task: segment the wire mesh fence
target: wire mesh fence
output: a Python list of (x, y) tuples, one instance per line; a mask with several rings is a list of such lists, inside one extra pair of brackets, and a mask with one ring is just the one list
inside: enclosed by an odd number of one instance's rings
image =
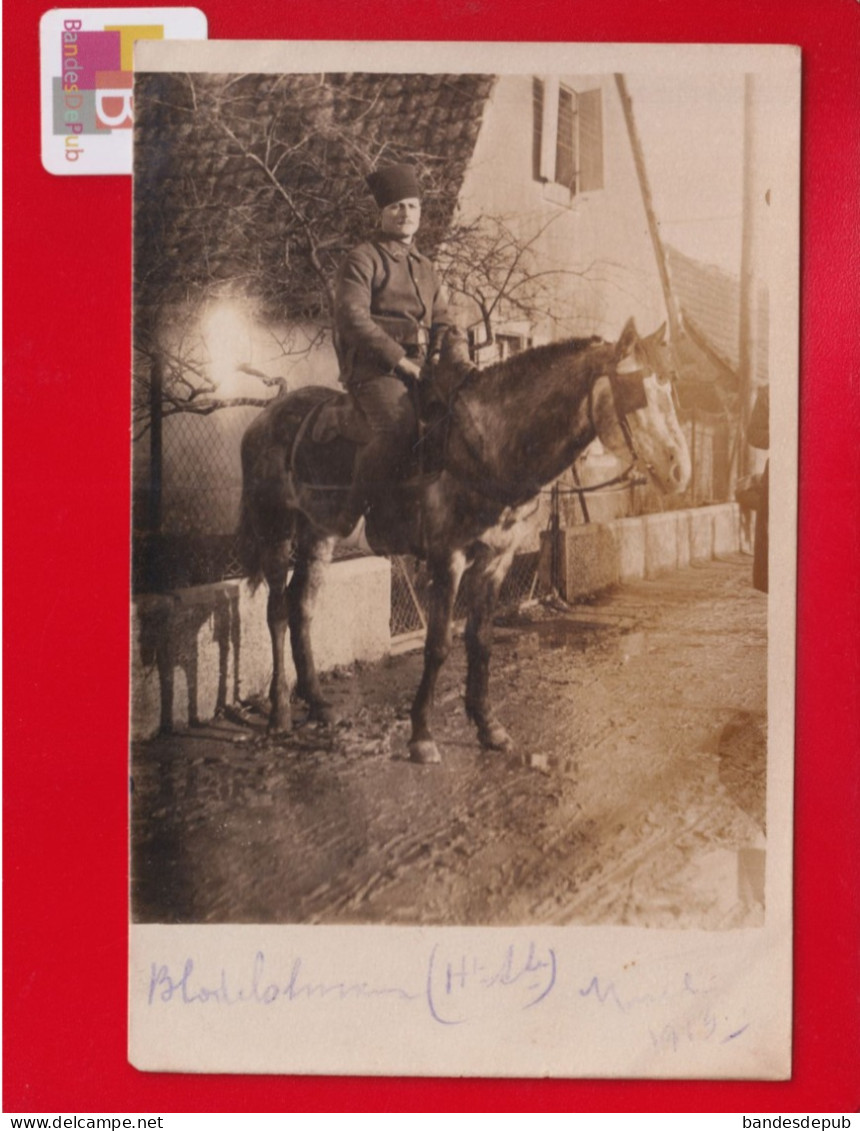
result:
[(411, 557), (396, 557), (392, 559), (391, 591), (390, 633), (393, 640), (421, 632), (426, 626), (427, 598), (427, 578), (416, 559)]
[[(390, 631), (393, 642), (415, 635), (425, 630), (429, 601), (429, 578), (424, 564), (412, 557), (397, 557), (392, 559), (392, 587)], [(516, 555), (502, 587), (499, 599), (499, 610), (508, 609), (543, 595), (539, 578), (539, 553), (535, 551)], [(454, 617), (457, 621), (465, 620), (468, 612), (468, 575), (466, 575), (455, 602)]]
[(135, 485), (133, 575), (135, 591), (158, 591), (213, 582), (242, 575), (236, 532), (241, 494), (241, 471), (239, 453), (242, 435), (260, 409), (250, 406), (224, 409), (209, 415), (178, 413), (161, 420), (160, 452), (153, 455), (150, 432), (146, 432), (134, 446), (134, 479)]

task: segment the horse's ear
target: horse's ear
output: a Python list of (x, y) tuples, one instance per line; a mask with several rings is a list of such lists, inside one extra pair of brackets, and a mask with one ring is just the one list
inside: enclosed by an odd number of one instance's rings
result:
[(664, 322), (652, 336), (657, 345), (666, 345), (667, 322)]
[(631, 317), (625, 325), (621, 335), (616, 345), (615, 352), (615, 357), (616, 363), (620, 361), (631, 353), (639, 338), (634, 319)]
[(630, 352), (634, 345), (638, 340), (638, 333), (636, 327), (634, 318), (630, 317), (626, 323), (616, 346), (616, 357), (620, 359)]

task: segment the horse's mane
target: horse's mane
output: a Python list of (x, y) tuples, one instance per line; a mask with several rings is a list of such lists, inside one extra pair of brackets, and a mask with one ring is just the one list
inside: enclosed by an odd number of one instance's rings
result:
[(586, 338), (572, 338), (527, 349), (504, 360), (493, 363), (480, 371), (481, 383), (495, 378), (505, 384), (517, 385), (524, 378), (533, 378), (535, 367), (544, 368), (563, 358), (606, 344), (600, 337), (593, 336)]

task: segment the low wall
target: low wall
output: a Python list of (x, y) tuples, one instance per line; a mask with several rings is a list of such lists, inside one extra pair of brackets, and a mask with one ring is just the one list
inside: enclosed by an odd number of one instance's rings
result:
[[(164, 594), (140, 596), (133, 602), (131, 640), (131, 735), (136, 740), (212, 718), (221, 707), (257, 694), (267, 694), (272, 671), (271, 650), (266, 620), (267, 589), (264, 584), (253, 594), (245, 581), (231, 581)], [(366, 557), (333, 563), (327, 572), (313, 622), (312, 639), (319, 671), (358, 660), (378, 661), (390, 651), (391, 571), (387, 559)]]
[(541, 580), (546, 587), (550, 584), (554, 536), (557, 540), (555, 551), (560, 595), (567, 600), (581, 598), (621, 582), (652, 577), (724, 554), (736, 553), (740, 548), (740, 519), (737, 503), (726, 504), (618, 519), (605, 524), (576, 525), (560, 530), (555, 536), (550, 532), (542, 533)]
[[(132, 612), (131, 735), (136, 740), (212, 718), (220, 708), (257, 694), (267, 695), (271, 672), (271, 652), (266, 620), (266, 586), (252, 594), (246, 582), (232, 581), (135, 599)], [(651, 577), (723, 554), (736, 553), (740, 547), (739, 507), (732, 503), (569, 527), (558, 532), (556, 547), (561, 596), (572, 601), (625, 581)], [(322, 671), (358, 660), (377, 661), (390, 652), (391, 568), (387, 559), (365, 557), (334, 563), (328, 571), (314, 620), (312, 636), (318, 668)], [(550, 585), (553, 535), (541, 534), (541, 582)]]

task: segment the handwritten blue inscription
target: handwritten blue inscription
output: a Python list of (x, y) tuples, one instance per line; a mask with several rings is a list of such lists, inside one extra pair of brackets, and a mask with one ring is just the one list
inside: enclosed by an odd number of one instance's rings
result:
[(503, 993), (507, 1003), (521, 1009), (529, 1009), (546, 999), (556, 984), (557, 962), (555, 952), (550, 948), (543, 952), (531, 942), (527, 948), (508, 947), (501, 962), (491, 963), (464, 952), (450, 958), (442, 955), (439, 947), (433, 947), (428, 964), (426, 991), (427, 1005), (434, 1020), (445, 1025), (461, 1025), (476, 1011), (481, 1012), (489, 994), (496, 998)]
[(658, 993), (651, 992), (632, 995), (622, 995), (617, 989), (613, 981), (601, 981), (599, 977), (593, 977), (587, 986), (578, 992), (582, 998), (593, 996), (602, 1004), (609, 1003), (613, 1004), (624, 1014), (640, 1006), (658, 1004), (689, 995), (697, 996), (709, 992), (695, 984), (691, 974), (686, 972), (680, 985), (663, 987)]
[(180, 974), (172, 973), (167, 965), (151, 964), (148, 1003), (177, 1001), (185, 1005), (212, 1002), (227, 1006), (252, 1003), (268, 1006), (278, 1001), (334, 998), (339, 1000), (388, 996), (409, 1000), (417, 1000), (422, 996), (397, 986), (376, 986), (366, 982), (320, 982), (307, 979), (303, 976), (301, 957), (294, 960), (288, 980), (283, 982), (271, 979), (265, 973), (265, 955), (258, 951), (255, 956), (249, 979), (236, 981), (229, 979), (226, 970), (222, 968), (217, 982), (207, 984), (196, 975), (194, 961), (190, 957), (186, 960)]
[(278, 1002), (386, 998), (412, 1002), (423, 1000), (434, 1021), (446, 1025), (458, 1025), (485, 1011), (487, 1001), (492, 998), (507, 1008), (530, 1009), (546, 998), (555, 984), (557, 975), (556, 957), (552, 949), (542, 952), (533, 944), (523, 948), (509, 946), (495, 962), (463, 952), (447, 958), (434, 946), (428, 961), (424, 989), (359, 981), (320, 981), (305, 975), (302, 958), (295, 958), (285, 981), (267, 973), (265, 953), (257, 951), (247, 975), (237, 978), (222, 968), (214, 981), (199, 975), (192, 957), (187, 958), (180, 969), (153, 962), (150, 967), (148, 1004), (215, 1005), (225, 1006), (248, 1005), (271, 1006)]
[(672, 1012), (679, 1006), (680, 1019), (669, 1020), (664, 1024), (647, 1028), (652, 1046), (656, 1051), (676, 1053), (684, 1045), (706, 1042), (726, 1044), (742, 1036), (750, 1027), (749, 1023), (739, 1025), (727, 1016), (720, 1016), (711, 1003), (712, 989), (697, 983), (688, 971), (680, 983), (663, 987), (660, 991), (627, 995), (620, 992), (613, 981), (603, 981), (595, 975), (579, 993), (580, 998), (592, 998), (602, 1006), (610, 1005), (625, 1015), (637, 1012), (644, 1007), (651, 1007), (650, 1013), (657, 1013), (663, 1005), (670, 1003)]
[[(547, 999), (559, 982), (559, 964), (555, 950), (530, 943), (480, 951), (434, 946), (427, 957), (422, 989), (420, 972), (411, 986), (361, 980), (322, 980), (307, 973), (302, 957), (296, 957), (280, 976), (267, 969), (266, 955), (258, 950), (243, 975), (221, 968), (215, 979), (201, 974), (189, 956), (179, 968), (153, 962), (150, 967), (148, 1005), (175, 1004), (186, 1006), (272, 1006), (278, 1003), (387, 999), (425, 1008), (432, 1020), (442, 1026), (453, 1026), (531, 1010)], [(585, 1011), (590, 1005), (623, 1017), (659, 1053), (676, 1053), (686, 1045), (706, 1042), (713, 1045), (735, 1042), (751, 1028), (745, 1016), (723, 1014), (717, 1004), (718, 988), (687, 973), (665, 982), (645, 979), (653, 988), (645, 991), (640, 978), (621, 974), (615, 981), (596, 975), (580, 985), (577, 994)]]

